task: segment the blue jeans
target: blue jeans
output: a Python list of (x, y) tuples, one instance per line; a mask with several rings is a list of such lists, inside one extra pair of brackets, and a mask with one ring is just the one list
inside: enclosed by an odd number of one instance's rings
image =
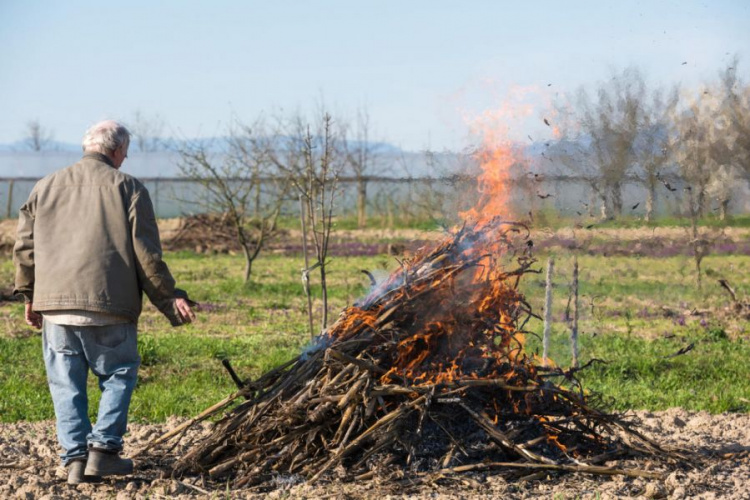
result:
[[(127, 429), (127, 415), (133, 390), (135, 386), (140, 359), (137, 349), (137, 324), (129, 323), (105, 326), (61, 326), (44, 320), (43, 329), (43, 351), (49, 385), (56, 415), (58, 440), (65, 452), (60, 456), (65, 464), (75, 459), (86, 459), (89, 447), (117, 451), (122, 449), (124, 435)], [(101, 394), (97, 419), (93, 429), (88, 415), (87, 376), (89, 368), (98, 377)]]

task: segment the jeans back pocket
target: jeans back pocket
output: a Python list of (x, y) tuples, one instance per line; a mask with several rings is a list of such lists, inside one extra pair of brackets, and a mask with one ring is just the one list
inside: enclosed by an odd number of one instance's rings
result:
[(75, 334), (72, 327), (61, 325), (57, 325), (44, 319), (43, 326), (43, 341), (50, 346), (50, 348), (59, 353), (76, 355), (82, 353), (82, 346), (80, 340)]
[(121, 325), (111, 325), (92, 328), (91, 332), (91, 340), (98, 346), (107, 349), (112, 349), (116, 348), (126, 340), (127, 340), (129, 331), (126, 324)]

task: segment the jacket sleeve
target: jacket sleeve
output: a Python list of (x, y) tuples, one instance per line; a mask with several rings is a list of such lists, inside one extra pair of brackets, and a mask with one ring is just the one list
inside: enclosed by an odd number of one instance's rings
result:
[(16, 239), (13, 251), (13, 260), (16, 272), (15, 277), (15, 282), (14, 295), (20, 295), (24, 297), (25, 302), (29, 303), (33, 301), (33, 294), (35, 279), (34, 248), (34, 226), (37, 196), (35, 190), (33, 190), (27, 202), (19, 209), (19, 219), (17, 229)]
[(129, 217), (138, 278), (141, 287), (155, 307), (164, 314), (173, 326), (178, 326), (184, 323), (174, 303), (175, 298), (187, 298), (187, 294), (183, 291), (175, 288), (175, 281), (170, 272), (167, 265), (163, 260), (158, 228), (152, 204), (148, 192), (145, 188), (140, 188), (135, 194), (129, 212)]

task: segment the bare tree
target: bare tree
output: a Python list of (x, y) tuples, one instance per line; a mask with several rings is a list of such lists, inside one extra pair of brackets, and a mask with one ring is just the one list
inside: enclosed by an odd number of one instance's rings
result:
[(636, 68), (630, 67), (615, 75), (608, 81), (599, 85), (592, 97), (588, 89), (582, 87), (568, 105), (560, 109), (562, 139), (555, 154), (561, 162), (588, 180), (591, 187), (602, 201), (602, 217), (608, 219), (620, 216), (623, 208), (622, 192), (623, 184), (635, 163), (634, 144), (643, 120), (643, 97), (646, 87), (640, 72)]
[(26, 132), (24, 141), (27, 147), (31, 150), (37, 152), (45, 150), (49, 148), (53, 139), (53, 133), (41, 125), (40, 121), (37, 119), (29, 121), (26, 125)]
[(702, 287), (702, 261), (708, 254), (710, 250), (710, 242), (705, 234), (699, 228), (700, 213), (698, 204), (690, 191), (690, 196), (688, 198), (688, 213), (691, 224), (689, 230), (690, 244), (693, 254), (695, 269), (696, 285), (700, 291)]
[(599, 200), (602, 219), (610, 218), (608, 207), (607, 193), (603, 179), (600, 174), (593, 158), (593, 152), (589, 146), (577, 133), (575, 127), (570, 129), (562, 126), (560, 128), (564, 135), (559, 141), (550, 145), (546, 153), (546, 157), (561, 164), (570, 172), (577, 173), (590, 189), (591, 197), (587, 202), (579, 201), (587, 207), (589, 217), (595, 217), (595, 202)]
[(590, 141), (591, 157), (599, 172), (606, 196), (605, 212), (606, 218), (619, 217), (622, 213), (623, 204), (622, 197), (622, 189), (624, 181), (634, 163), (634, 142), (637, 136), (642, 117), (642, 97), (645, 91), (645, 84), (638, 70), (631, 67), (616, 75), (607, 83), (600, 86), (595, 100), (591, 99), (584, 88), (579, 93), (578, 100), (581, 111), (581, 124), (583, 132), (587, 135)]
[(687, 110), (681, 112), (675, 119), (675, 124), (677, 132), (673, 148), (673, 156), (679, 169), (681, 177), (689, 185), (685, 188), (687, 192), (686, 204), (688, 214), (694, 214), (699, 219), (705, 211), (707, 188), (711, 178), (711, 169), (708, 142), (706, 138), (705, 121), (698, 105), (694, 104)]
[(275, 232), (277, 220), (290, 188), (289, 178), (279, 175), (265, 149), (258, 149), (258, 136), (262, 136), (263, 132), (239, 124), (215, 153), (211, 146), (201, 141), (195, 141), (184, 146), (180, 151), (181, 160), (179, 166), (182, 175), (199, 183), (208, 195), (202, 203), (209, 211), (226, 214), (234, 227), (236, 237), (245, 258), (244, 282), (249, 282), (253, 264), (270, 236)]
[(666, 92), (661, 89), (656, 89), (648, 102), (644, 100), (642, 119), (634, 144), (635, 159), (642, 172), (642, 181), (647, 190), (645, 221), (653, 221), (657, 191), (663, 171), (668, 164), (671, 156), (670, 122), (679, 101), (679, 90), (675, 87)]
[[(725, 139), (727, 146), (725, 150), (727, 157), (725, 163), (731, 166), (733, 175), (737, 176), (737, 171), (745, 174), (746, 178), (750, 178), (750, 86), (739, 79), (737, 75), (737, 69), (739, 61), (736, 55), (729, 64), (720, 74), (720, 85), (722, 93), (721, 114), (726, 124)], [(722, 213), (727, 209), (723, 208)]]
[(330, 114), (324, 112), (317, 133), (314, 137), (308, 125), (304, 138), (304, 172), (303, 183), (296, 184), (306, 208), (306, 225), (314, 243), (316, 262), (320, 275), (322, 299), (322, 308), (321, 329), (326, 329), (328, 320), (327, 258), (331, 232), (333, 227), (333, 215), (338, 186), (338, 179), (343, 166), (339, 158), (340, 153), (337, 149), (337, 139), (333, 130), (333, 120)]
[(737, 183), (741, 181), (738, 169), (725, 164), (718, 166), (716, 171), (712, 174), (711, 179), (707, 187), (708, 194), (718, 202), (719, 219), (723, 221), (729, 217), (729, 209), (733, 191)]
[(328, 250), (333, 221), (334, 201), (336, 197), (337, 183), (341, 165), (336, 163), (335, 154), (335, 140), (332, 130), (333, 123), (330, 114), (325, 114), (323, 118), (323, 133), (319, 155), (315, 154), (312, 136), (309, 127), (305, 138), (305, 175), (306, 187), (300, 191), (307, 205), (307, 217), (311, 234), (315, 245), (317, 264), (320, 270), (323, 306), (322, 329), (326, 328), (328, 319), (327, 260)]
[(378, 159), (378, 146), (371, 143), (371, 127), (369, 114), (366, 109), (360, 109), (357, 113), (354, 130), (353, 141), (347, 142), (345, 132), (340, 139), (344, 142), (342, 149), (346, 152), (346, 168), (352, 175), (355, 181), (357, 189), (356, 207), (358, 228), (366, 228), (367, 220), (367, 191), (368, 177), (372, 174)]
[(728, 117), (722, 110), (722, 100), (719, 89), (715, 87), (706, 87), (687, 101), (674, 115), (675, 130), (672, 148), (672, 154), (684, 183), (686, 211), (690, 219), (690, 240), (694, 260), (697, 286), (700, 290), (702, 283), (702, 261), (709, 252), (711, 243), (705, 231), (700, 230), (699, 221), (707, 213), (711, 193), (718, 196), (725, 216), (732, 187), (732, 158), (730, 145), (728, 141)]
[(698, 218), (703, 217), (708, 212), (710, 198), (709, 187), (720, 180), (716, 175), (723, 164), (729, 166), (730, 158), (726, 134), (726, 117), (720, 113), (720, 97), (708, 87), (696, 96), (686, 101), (686, 105), (674, 115), (675, 133), (672, 144), (672, 155), (678, 167), (681, 176), (685, 183), (687, 213)]
[(133, 119), (130, 124), (130, 129), (133, 135), (134, 144), (139, 152), (153, 152), (162, 150), (166, 148), (166, 144), (163, 137), (165, 123), (163, 119), (157, 114), (150, 117), (145, 115), (142, 111), (138, 110), (133, 114)]
[[(339, 178), (347, 160), (346, 154), (342, 149), (345, 131), (341, 128), (336, 128), (332, 116), (321, 108), (316, 120), (311, 123), (300, 115), (287, 120), (282, 117), (277, 120), (277, 131), (266, 139), (267, 149), (270, 160), (289, 181), (301, 199), (302, 238), (305, 245), (309, 239), (314, 247), (315, 261), (312, 265), (307, 264), (303, 272), (303, 281), (308, 292), (309, 273), (314, 270), (318, 271), (320, 280), (322, 307), (321, 329), (325, 329), (328, 323), (328, 290), (327, 286), (328, 254), (331, 233), (334, 225), (334, 212), (339, 193), (338, 188)], [(307, 314), (312, 317), (311, 305)]]

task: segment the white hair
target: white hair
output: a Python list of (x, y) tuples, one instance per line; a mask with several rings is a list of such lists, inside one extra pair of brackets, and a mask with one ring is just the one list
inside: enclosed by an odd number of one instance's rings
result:
[(82, 142), (83, 151), (98, 151), (104, 153), (109, 153), (113, 152), (125, 144), (126, 148), (130, 142), (130, 133), (125, 126), (113, 120), (107, 120), (98, 123), (89, 128), (86, 132)]

